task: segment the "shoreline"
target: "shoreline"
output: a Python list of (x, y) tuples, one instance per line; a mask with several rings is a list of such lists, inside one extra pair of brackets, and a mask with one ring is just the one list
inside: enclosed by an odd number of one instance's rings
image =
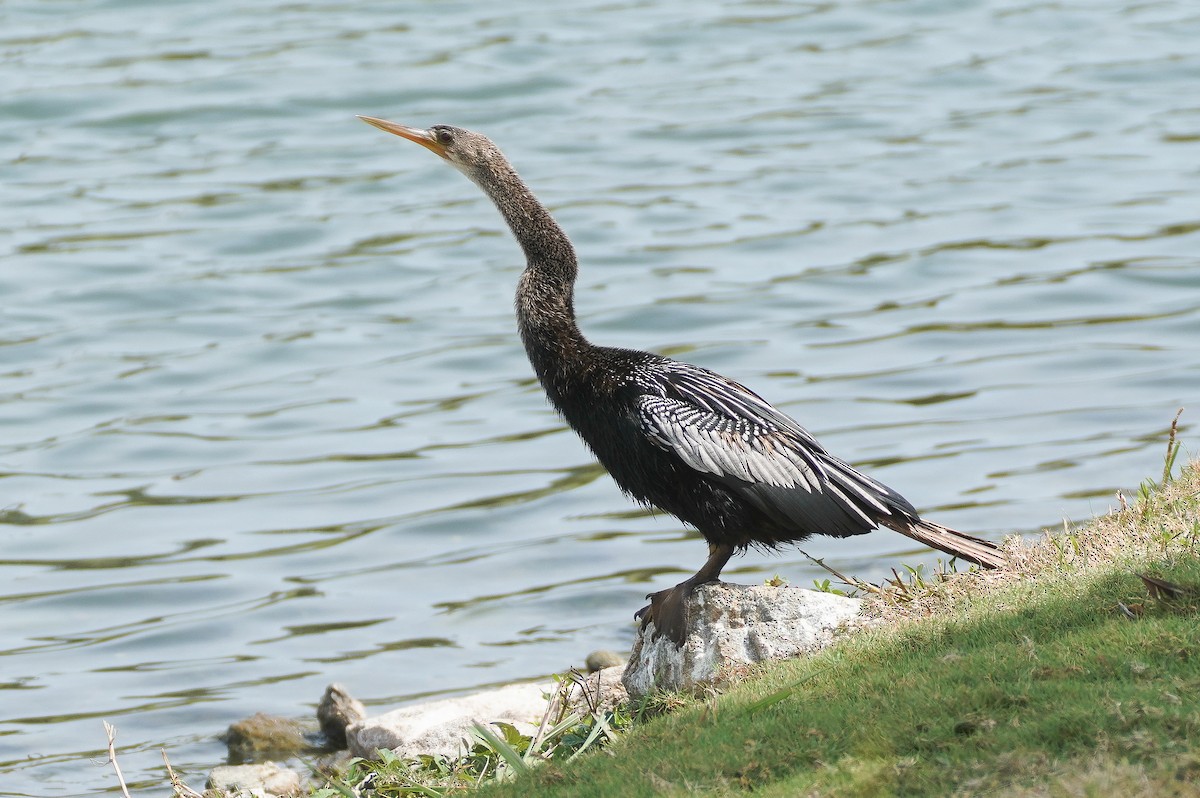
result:
[(609, 756), (591, 756), (567, 768), (553, 762), (512, 783), (491, 785), (489, 796), (556, 796), (685, 795), (697, 790), (724, 794), (853, 796), (979, 794), (1014, 796), (1071, 795), (1200, 796), (1200, 556), (1200, 464), (1193, 463), (1172, 481), (1170, 453), (1162, 484), (1144, 482), (1137, 503), (1033, 541), (1008, 540), (1009, 566), (995, 571), (972, 571), (942, 580), (910, 576), (866, 597), (869, 623), (811, 657), (766, 663), (719, 695), (699, 698), (616, 739)]
[[(1199, 795), (1200, 771), (1200, 711), (1189, 707), (1188, 690), (1200, 691), (1200, 636), (1185, 640), (1162, 663), (1142, 662), (1156, 635), (1197, 628), (1200, 601), (1200, 464), (1192, 463), (1171, 481), (1169, 461), (1162, 484), (1144, 483), (1138, 503), (1032, 541), (1008, 540), (1009, 565), (1003, 569), (900, 577), (865, 594), (861, 623), (813, 656), (752, 665), (718, 694), (662, 697), (653, 711), (626, 707), (620, 719), (609, 712), (610, 729), (595, 736), (612, 756), (589, 755), (568, 764), (554, 759), (524, 773), (492, 747), (490, 788), (498, 795), (682, 795), (694, 789), (771, 794), (885, 795), (894, 790), (922, 796), (987, 789), (1014, 795), (1039, 794), (1042, 786), (1081, 783), (1103, 786), (1104, 794)], [(396, 756), (391, 761), (329, 775), (329, 784), (351, 789), (354, 777), (393, 781), (398, 795), (437, 795), (462, 789), (463, 783), (438, 782), (435, 771), (459, 767), (447, 758), (415, 768)], [(1132, 736), (1155, 740), (1152, 762), (1111, 728), (1111, 706), (1131, 685), (1151, 689), (1132, 698), (1145, 725)], [(861, 699), (872, 692), (912, 727), (899, 737), (866, 723), (875, 710)], [(1133, 643), (1125, 664), (1112, 667), (1094, 651), (1117, 646), (1123, 635), (1150, 632), (1156, 633)], [(836, 719), (809, 704), (813, 694), (856, 711)], [(723, 754), (680, 755), (678, 739), (690, 740), (687, 749), (715, 745)], [(1040, 706), (1057, 692), (1074, 696), (1078, 706)], [(310, 788), (306, 794), (320, 798), (344, 794), (335, 786)], [(1026, 769), (1009, 762), (1034, 740)], [(1078, 714), (1106, 701), (1100, 719), (1080, 720)], [(1153, 580), (1181, 590), (1175, 598)], [(1137, 784), (1153, 784), (1156, 792), (1137, 792)], [(923, 778), (940, 787), (913, 789)], [(982, 688), (989, 699), (975, 708)], [(961, 779), (944, 778), (956, 766)], [(488, 744), (472, 755), (487, 757)], [(1055, 725), (1056, 715), (1075, 720)], [(1153, 681), (1159, 667), (1164, 687)]]

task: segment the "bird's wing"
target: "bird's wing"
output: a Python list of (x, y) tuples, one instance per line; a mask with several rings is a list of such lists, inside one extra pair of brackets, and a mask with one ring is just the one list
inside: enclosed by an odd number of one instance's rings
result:
[(644, 433), (657, 445), (676, 454), (690, 468), (707, 473), (736, 488), (770, 514), (827, 534), (857, 534), (873, 528), (883, 519), (899, 514), (916, 516), (915, 510), (897, 493), (829, 454), (806, 429), (745, 387), (706, 369), (672, 362), (655, 370), (657, 379), (635, 400), (640, 424)]
[(689, 466), (698, 471), (781, 487), (794, 487), (810, 492), (820, 489), (825, 480), (824, 469), (801, 440), (793, 440), (787, 432), (761, 419), (704, 408), (686, 400), (647, 395), (638, 398), (639, 419), (643, 429), (660, 447), (673, 451)]

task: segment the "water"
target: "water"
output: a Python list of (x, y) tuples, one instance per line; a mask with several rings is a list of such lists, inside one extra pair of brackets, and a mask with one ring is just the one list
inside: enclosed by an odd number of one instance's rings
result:
[[(1161, 467), (1164, 431), (1177, 406), (1195, 401), (1200, 369), (1200, 205), (1196, 197), (1200, 140), (1200, 13), (1182, 3), (847, 2), (838, 4), (634, 2), (551, 7), (531, 2), (189, 3), (12, 0), (0, 6), (0, 205), (3, 209), (0, 487), (0, 796), (92, 795), (117, 788), (103, 761), (102, 719), (116, 724), (124, 771), (139, 794), (162, 794), (160, 746), (193, 784), (223, 755), (214, 733), (254, 711), (307, 715), (327, 682), (340, 680), (372, 707), (558, 671), (597, 647), (627, 648), (641, 598), (698, 567), (704, 545), (677, 523), (627, 504), (544, 403), (517, 342), (510, 308), (520, 255), (480, 192), (425, 151), (359, 123), (353, 114), (481, 128), (498, 141), (575, 239), (584, 265), (577, 297), (584, 329), (598, 342), (666, 351), (741, 379), (808, 425), (831, 449), (895, 486), (935, 519), (994, 538), (1095, 515)], [(880, 532), (849, 544), (816, 539), (806, 550), (868, 579), (899, 563), (933, 562), (898, 535)], [(728, 574), (751, 583), (778, 573), (801, 586), (823, 576), (794, 551), (737, 559)]]

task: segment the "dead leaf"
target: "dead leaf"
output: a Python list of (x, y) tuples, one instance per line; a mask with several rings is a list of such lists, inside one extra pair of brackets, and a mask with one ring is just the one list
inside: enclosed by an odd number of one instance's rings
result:
[(1186, 598), (1194, 593), (1192, 589), (1163, 580), (1148, 574), (1137, 574), (1144, 584), (1151, 597), (1158, 600), (1177, 600)]

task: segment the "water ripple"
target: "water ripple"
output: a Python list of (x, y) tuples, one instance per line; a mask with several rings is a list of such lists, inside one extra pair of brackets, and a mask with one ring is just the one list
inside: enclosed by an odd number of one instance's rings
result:
[[(656, 349), (729, 373), (797, 417), (838, 454), (871, 470), (940, 520), (993, 538), (1094, 515), (1160, 468), (1165, 427), (1200, 384), (1196, 184), (1200, 18), (1188, 4), (827, 3), (685, 5), (675, 1), (478, 7), (410, 2), (148, 5), (127, 0), (49, 4), (18, 0), (2, 5), (0, 288), (7, 300), (0, 335), (0, 529), (6, 677), (0, 683), (0, 779), (12, 795), (90, 795), (113, 787), (109, 776), (77, 765), (104, 752), (96, 718), (118, 721), (125, 773), (145, 795), (161, 787), (160, 745), (193, 782), (224, 755), (212, 733), (255, 711), (305, 715), (327, 682), (342, 681), (374, 707), (542, 675), (580, 660), (589, 649), (627, 646), (642, 597), (699, 564), (703, 542), (672, 519), (627, 503), (544, 402), (514, 334), (510, 300), (522, 257), (485, 198), (442, 164), (356, 122), (357, 113), (478, 127), (495, 137), (573, 237), (583, 264), (576, 295), (583, 328), (600, 343)], [(932, 556), (882, 531), (847, 543), (817, 538), (805, 549), (867, 579)], [(730, 577), (754, 582), (778, 572), (801, 586), (820, 576), (800, 554), (740, 558)]]

